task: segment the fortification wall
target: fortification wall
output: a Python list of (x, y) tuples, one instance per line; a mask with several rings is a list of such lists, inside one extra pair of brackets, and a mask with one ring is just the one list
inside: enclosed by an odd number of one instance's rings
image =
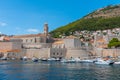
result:
[(107, 49), (98, 48), (94, 49), (96, 56), (100, 57), (104, 57), (108, 56), (115, 57), (120, 56), (120, 49)]
[(55, 58), (65, 58), (67, 49), (65, 48), (51, 48), (50, 51), (50, 57)]
[(78, 49), (68, 49), (66, 54), (66, 58), (69, 59), (72, 57), (73, 58), (78, 58), (83, 59), (88, 58), (88, 52), (84, 50), (80, 49), (82, 50)]
[(115, 57), (120, 56), (120, 49), (103, 49), (103, 55), (102, 53), (103, 57), (108, 56)]
[(24, 56), (27, 56), (29, 58), (35, 57), (40, 58), (49, 58), (50, 56), (50, 48), (42, 48), (40, 49), (25, 49), (23, 50)]

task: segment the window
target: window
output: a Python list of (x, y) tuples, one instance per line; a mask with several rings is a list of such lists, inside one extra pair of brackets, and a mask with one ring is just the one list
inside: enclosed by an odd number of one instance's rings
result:
[(56, 54), (59, 55), (59, 53)]
[(32, 38), (31, 41), (32, 43)]
[(55, 53), (52, 54), (55, 55)]
[(35, 44), (37, 42), (35, 37)]
[(26, 43), (28, 40), (29, 39), (26, 39)]

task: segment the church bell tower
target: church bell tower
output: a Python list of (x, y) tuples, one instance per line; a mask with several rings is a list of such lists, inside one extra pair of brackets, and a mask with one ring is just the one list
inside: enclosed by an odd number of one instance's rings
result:
[(44, 33), (47, 37), (48, 33), (48, 24), (46, 22), (44, 25)]

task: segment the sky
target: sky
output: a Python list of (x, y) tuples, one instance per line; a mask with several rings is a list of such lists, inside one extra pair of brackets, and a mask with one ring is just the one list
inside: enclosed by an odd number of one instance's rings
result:
[(30, 34), (43, 33), (43, 31), (44, 23), (48, 23), (49, 27), (49, 31), (51, 31), (59, 27), (69, 24), (69, 23), (79, 19), (93, 11), (98, 10), (96, 9), (102, 8), (108, 5), (111, 5), (120, 4), (120, 0), (0, 0), (0, 33), (2, 34), (13, 35), (17, 35)]

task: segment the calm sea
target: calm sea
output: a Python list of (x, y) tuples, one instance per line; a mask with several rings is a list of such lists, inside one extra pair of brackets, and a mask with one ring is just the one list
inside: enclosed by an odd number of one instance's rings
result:
[(92, 64), (84, 63), (68, 63), (52, 62), (42, 62), (36, 63), (30, 62), (14, 61), (0, 61), (0, 80), (120, 80), (120, 65), (112, 65), (114, 66), (106, 65), (97, 65), (90, 63)]

